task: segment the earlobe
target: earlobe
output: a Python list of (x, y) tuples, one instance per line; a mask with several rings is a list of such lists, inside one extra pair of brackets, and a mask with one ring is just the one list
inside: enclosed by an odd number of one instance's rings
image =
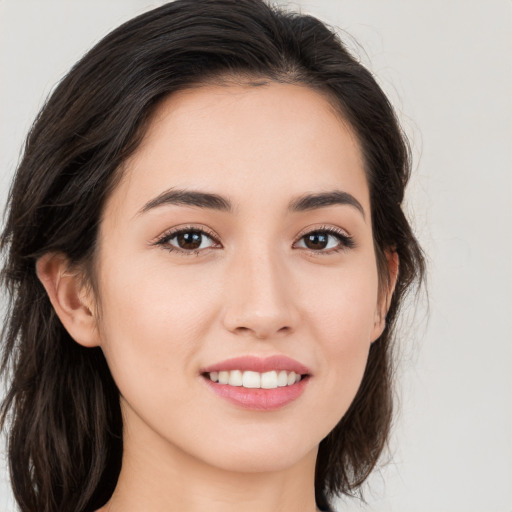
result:
[(63, 253), (47, 253), (37, 260), (36, 265), (37, 275), (44, 287), (55, 311), (67, 331), (76, 342), (86, 347), (99, 346), (99, 337), (93, 299), (85, 288), (83, 279), (80, 273), (71, 271), (69, 267), (69, 261)]
[(388, 277), (380, 294), (378, 306), (376, 310), (375, 322), (372, 337), (372, 343), (381, 336), (386, 326), (386, 319), (398, 278), (399, 268), (399, 258), (398, 254), (395, 250), (389, 249), (385, 251), (387, 263)]

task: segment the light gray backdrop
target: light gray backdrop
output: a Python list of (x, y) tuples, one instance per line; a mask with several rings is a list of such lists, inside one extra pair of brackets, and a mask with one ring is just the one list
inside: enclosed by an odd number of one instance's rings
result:
[[(414, 512), (512, 512), (512, 71), (512, 2), (508, 0), (308, 0), (287, 3), (343, 29), (360, 43), (365, 52), (349, 38), (348, 43), (375, 74), (397, 108), (412, 142), (415, 159), (415, 173), (408, 196), (408, 211), (430, 259), (429, 284), (430, 314), (427, 322), (423, 303), (409, 309), (416, 322), (403, 336), (401, 372), (401, 404), (392, 442), (392, 462), (375, 473), (367, 487), (367, 507), (349, 499), (339, 503), (339, 511)], [(3, 206), (23, 138), (48, 92), (85, 50), (118, 24), (163, 2), (144, 0), (0, 0), (0, 200)], [(0, 511), (15, 511), (8, 485), (4, 455), (0, 461)]]

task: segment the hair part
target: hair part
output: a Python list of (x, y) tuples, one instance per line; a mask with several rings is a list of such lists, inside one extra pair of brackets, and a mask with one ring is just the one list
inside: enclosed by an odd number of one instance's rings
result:
[(6, 259), (1, 276), (10, 298), (3, 334), (2, 372), (11, 380), (1, 408), (1, 425), (9, 423), (8, 448), (12, 487), (21, 510), (91, 512), (105, 504), (115, 488), (122, 458), (122, 421), (118, 392), (100, 348), (84, 348), (73, 341), (60, 322), (34, 269), (37, 259), (50, 252), (64, 253), (73, 268), (82, 268), (92, 289), (96, 289), (94, 262), (101, 217), (106, 200), (122, 178), (124, 161), (137, 149), (155, 109), (169, 94), (203, 84), (235, 79), (256, 87), (272, 81), (304, 85), (327, 95), (356, 134), (362, 150), (369, 187), (374, 241), (381, 286), (389, 280), (386, 250), (397, 252), (401, 267), (387, 314), (385, 332), (372, 344), (363, 380), (353, 403), (333, 431), (320, 444), (316, 468), (315, 487), (317, 506), (325, 509), (334, 495), (354, 493), (374, 468), (388, 438), (392, 414), (392, 344), (395, 321), (405, 294), (424, 273), (423, 254), (400, 207), (410, 171), (409, 149), (390, 104), (371, 74), (348, 53), (338, 36), (313, 16), (287, 12), (258, 0), (177, 0), (134, 18), (110, 33), (82, 58), (56, 88), (40, 112), (26, 140), (24, 152), (9, 195), (6, 223), (0, 241)]

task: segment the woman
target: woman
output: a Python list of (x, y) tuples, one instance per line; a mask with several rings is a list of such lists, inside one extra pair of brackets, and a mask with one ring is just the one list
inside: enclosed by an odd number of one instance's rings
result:
[(10, 195), (7, 220), (0, 244), (6, 255), (3, 278), (12, 298), (4, 335), (3, 370), (11, 369), (10, 386), (3, 404), (3, 425), (9, 417), (9, 459), (14, 493), (22, 511), (240, 510), (328, 510), (335, 495), (353, 493), (369, 475), (386, 443), (391, 419), (391, 352), (394, 322), (405, 292), (423, 274), (423, 256), (400, 207), (409, 173), (408, 149), (390, 105), (370, 73), (348, 54), (338, 37), (313, 17), (283, 12), (258, 0), (178, 0), (135, 18), (109, 34), (84, 57), (59, 84), (33, 125)]

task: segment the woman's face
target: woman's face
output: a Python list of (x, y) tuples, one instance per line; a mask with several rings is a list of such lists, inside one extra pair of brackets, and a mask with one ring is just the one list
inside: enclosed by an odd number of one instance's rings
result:
[[(321, 94), (301, 86), (272, 83), (262, 86), (206, 86), (173, 94), (159, 107), (139, 148), (126, 164), (123, 178), (106, 204), (101, 223), (97, 259), (100, 318), (97, 336), (120, 392), (125, 425), (125, 447), (142, 442), (148, 455), (176, 454), (229, 470), (258, 471), (284, 469), (315, 453), (318, 445), (346, 412), (361, 382), (371, 342), (381, 334), (377, 270), (373, 244), (369, 197), (360, 148), (354, 135)], [(292, 370), (303, 376), (295, 383)]]

